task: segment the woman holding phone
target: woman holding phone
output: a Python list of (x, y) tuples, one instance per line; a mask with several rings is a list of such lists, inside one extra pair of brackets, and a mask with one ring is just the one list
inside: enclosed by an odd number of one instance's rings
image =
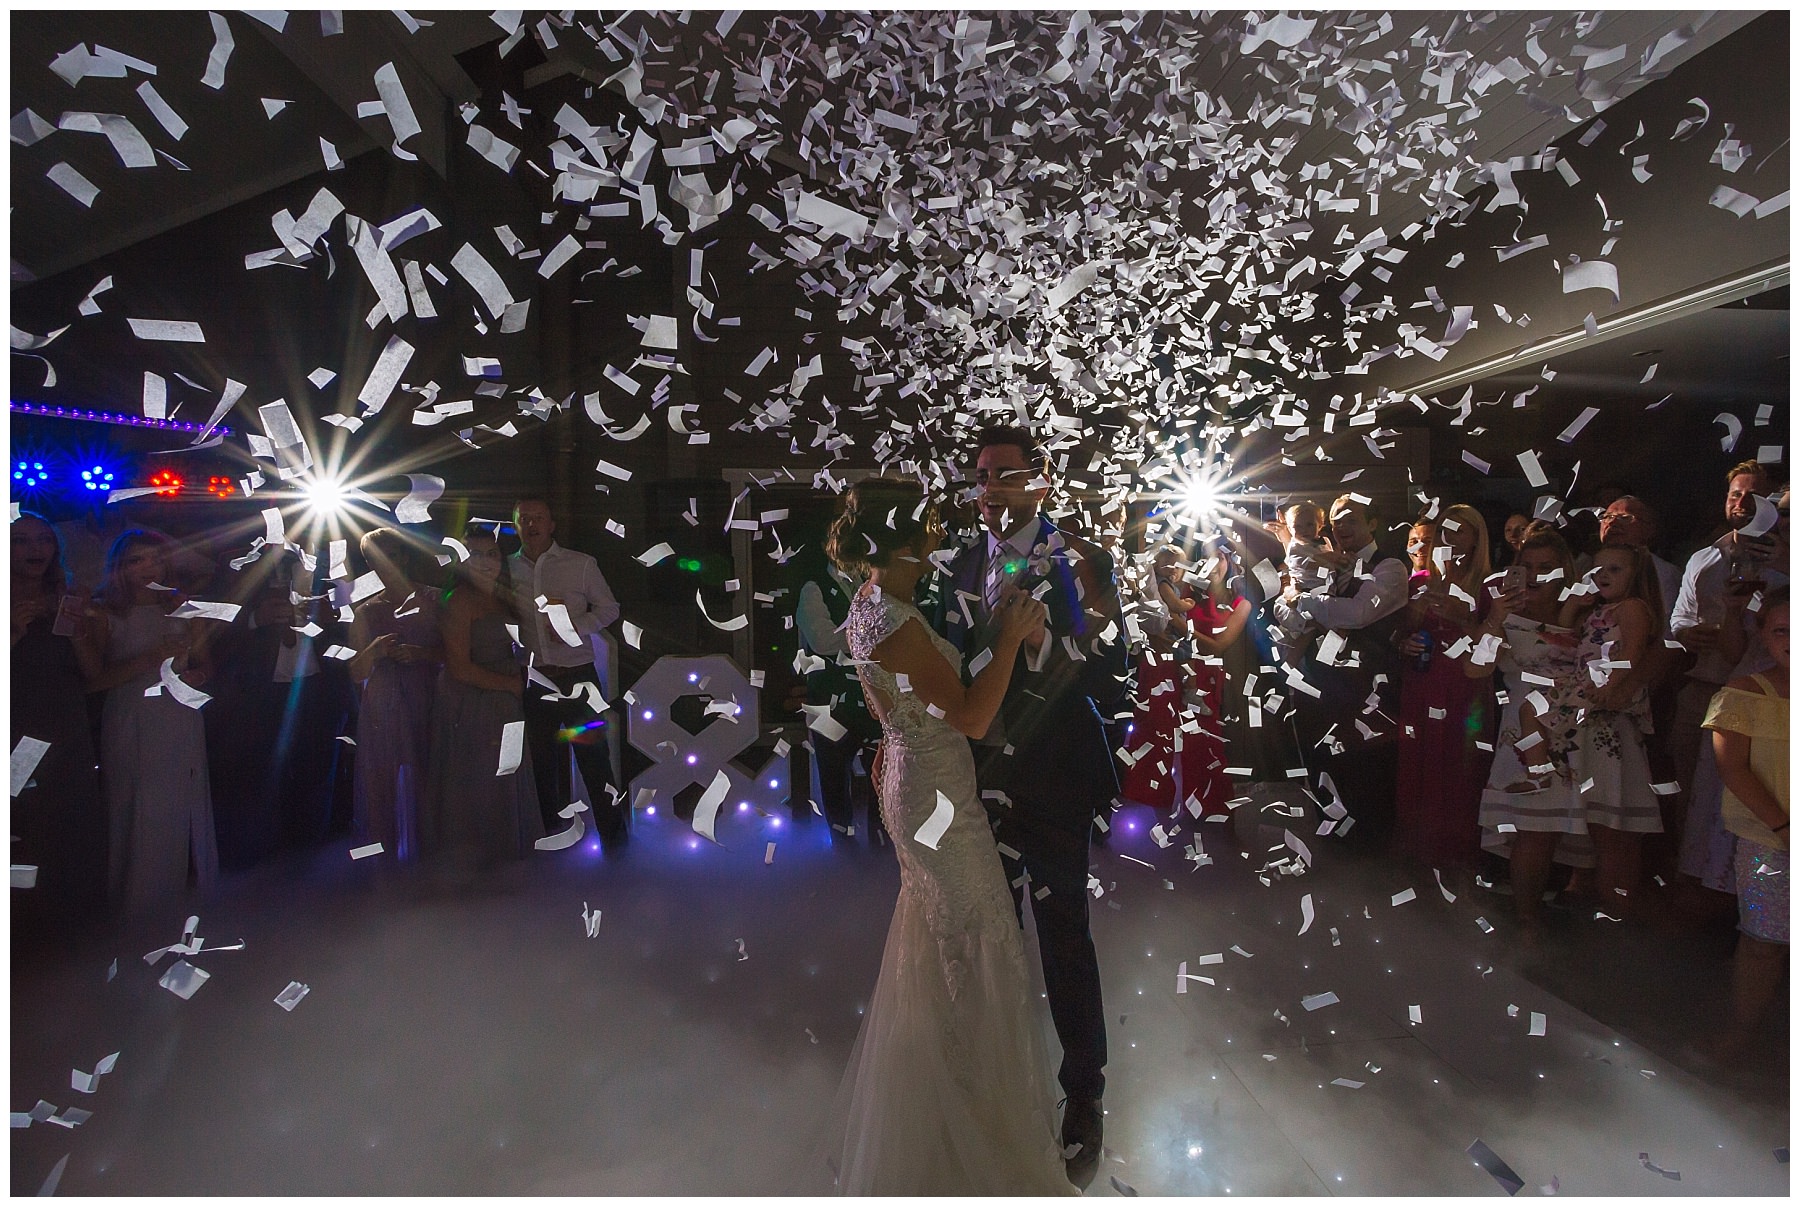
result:
[(1396, 634), (1403, 661), (1399, 715), (1401, 754), (1395, 794), (1394, 851), (1437, 868), (1471, 869), (1478, 857), (1478, 808), (1491, 756), (1487, 748), (1492, 729), (1492, 693), (1487, 684), (1464, 674), (1471, 647), (1470, 632), (1487, 614), (1483, 584), (1489, 573), (1489, 544), (1484, 520), (1475, 508), (1460, 503), (1445, 509), (1439, 519), (1427, 569), (1411, 576), (1413, 599)]
[[(1506, 789), (1527, 776), (1526, 760), (1516, 748), (1523, 735), (1519, 708), (1543, 680), (1557, 681), (1575, 673), (1578, 634), (1559, 625), (1561, 592), (1573, 579), (1574, 555), (1551, 525), (1535, 522), (1528, 530), (1492, 601), (1485, 621), (1471, 636), (1479, 644), (1485, 641), (1493, 656), (1465, 663), (1466, 674), (1483, 679), (1501, 673), (1506, 701), (1501, 711), (1493, 761), (1479, 810), (1482, 848), (1509, 860), (1514, 901), (1524, 947), (1537, 947), (1543, 935), (1543, 902), (1553, 861), (1576, 869), (1596, 866), (1595, 846), (1587, 831), (1586, 814), (1574, 786), (1556, 776), (1540, 793), (1516, 794)], [(1560, 714), (1549, 713), (1544, 744), (1566, 751), (1573, 745), (1573, 734)], [(1526, 756), (1541, 763), (1548, 753), (1527, 750)]]

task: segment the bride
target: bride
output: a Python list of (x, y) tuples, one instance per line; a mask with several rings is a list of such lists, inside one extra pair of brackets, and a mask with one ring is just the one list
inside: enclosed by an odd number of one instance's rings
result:
[(842, 567), (868, 570), (869, 580), (853, 601), (845, 627), (870, 706), (881, 722), (884, 746), (878, 791), (883, 819), (895, 842), (902, 884), (877, 983), (833, 1112), (844, 1130), (836, 1168), (843, 1193), (892, 1195), (1073, 1194), (1054, 1132), (1050, 1068), (1030, 990), (1020, 927), (977, 787), (967, 735), (984, 734), (1002, 701), (1021, 641), (1045, 623), (1045, 606), (1017, 590), (1001, 597), (994, 655), (965, 688), (957, 651), (931, 630), (911, 601), (928, 559), (944, 536), (935, 510), (914, 483), (872, 478), (851, 488), (829, 538), (828, 552)]

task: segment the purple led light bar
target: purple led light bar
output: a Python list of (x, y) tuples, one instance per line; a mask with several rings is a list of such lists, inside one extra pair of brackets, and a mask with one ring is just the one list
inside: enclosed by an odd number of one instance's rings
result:
[[(169, 419), (153, 419), (142, 416), (95, 410), (86, 408), (57, 406), (12, 400), (9, 407), (13, 412), (52, 418), (70, 419), (144, 428), (190, 432), (198, 432), (204, 429), (203, 424)], [(213, 433), (230, 436), (232, 429), (220, 424), (212, 429)]]

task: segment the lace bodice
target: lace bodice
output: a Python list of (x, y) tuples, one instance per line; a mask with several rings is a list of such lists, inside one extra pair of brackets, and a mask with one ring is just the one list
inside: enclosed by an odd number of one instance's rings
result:
[(961, 655), (952, 644), (936, 633), (916, 607), (873, 588), (852, 600), (845, 627), (852, 656), (857, 660), (859, 675), (871, 699), (871, 704), (887, 735), (911, 746), (937, 739), (963, 740), (961, 734), (942, 718), (933, 715), (915, 693), (901, 690), (895, 676), (873, 661), (873, 650), (910, 620), (916, 620), (951, 666), (961, 673)]

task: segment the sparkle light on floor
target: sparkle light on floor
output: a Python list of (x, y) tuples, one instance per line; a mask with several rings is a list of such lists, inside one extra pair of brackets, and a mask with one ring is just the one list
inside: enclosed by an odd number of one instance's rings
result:
[[(189, 957), (212, 977), (187, 1001), (162, 988), (142, 954), (181, 938), (180, 911), (143, 930), (14, 960), (13, 1109), (41, 1100), (94, 1112), (73, 1130), (41, 1122), (13, 1131), (12, 1193), (32, 1194), (66, 1153), (60, 1194), (819, 1194), (830, 1188), (815, 1147), (876, 972), (898, 881), (890, 852), (832, 846), (825, 826), (740, 815), (720, 822), (721, 846), (695, 841), (683, 821), (644, 815), (628, 852), (607, 857), (580, 846), (463, 887), (347, 858), (347, 845), (240, 876), (198, 914), (208, 946), (244, 940), (247, 948)], [(1690, 1077), (1511, 971), (1502, 934), (1485, 934), (1474, 919), (1506, 913), (1500, 899), (1445, 901), (1430, 877), (1316, 844), (1313, 872), (1259, 883), (1260, 842), (1235, 845), (1225, 824), (1199, 827), (1213, 864), (1196, 868), (1180, 854), (1194, 827), (1159, 848), (1141, 811), (1093, 853), (1103, 895), (1093, 903), (1110, 1031), (1105, 1158), (1090, 1194), (1495, 1194), (1501, 1187), (1466, 1151), (1479, 1138), (1519, 1174), (1526, 1194), (1787, 1194), (1787, 1113)], [(122, 1054), (92, 1095), (71, 1091), (69, 1072)], [(290, 1014), (272, 1001), (293, 980), (311, 988)], [(1311, 894), (1315, 923), (1300, 936), (1302, 895)]]

